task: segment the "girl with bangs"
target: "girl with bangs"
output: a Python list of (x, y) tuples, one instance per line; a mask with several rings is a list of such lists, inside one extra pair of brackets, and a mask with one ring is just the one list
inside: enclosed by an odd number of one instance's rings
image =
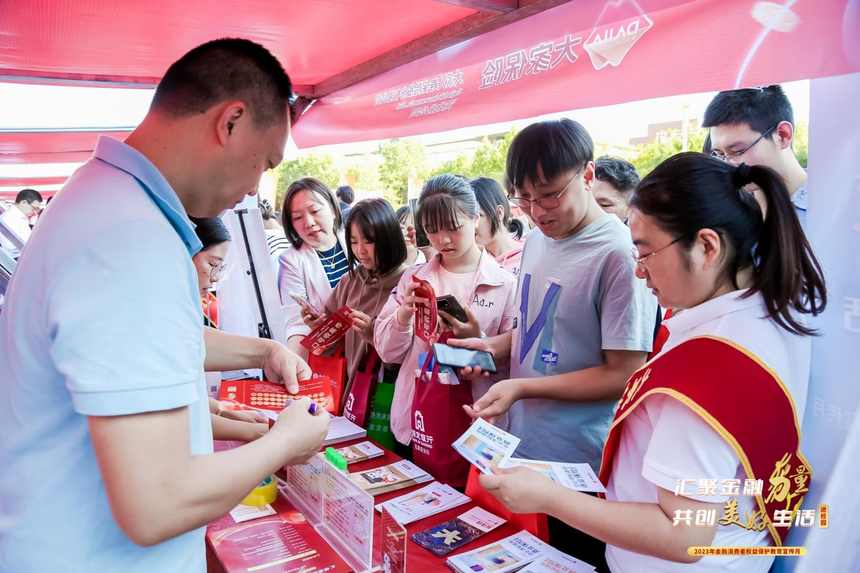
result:
[[(479, 222), (479, 204), (467, 179), (451, 175), (442, 175), (427, 180), (420, 194), (416, 219), (425, 229), (432, 247), (439, 253), (428, 262), (408, 268), (380, 314), (374, 335), (375, 345), (383, 362), (404, 364), (397, 379), (391, 413), (391, 428), (398, 443), (408, 447), (411, 441), (411, 422), (416, 368), (420, 368), (419, 355), (430, 351), (430, 346), (415, 335), (413, 326), (415, 313), (419, 305), (436, 302), (415, 295), (413, 277), (428, 281), (433, 287), (437, 296), (454, 295), (466, 312), (469, 321), (463, 322), (440, 310), (440, 328), (451, 331), (456, 338), (495, 336), (513, 328), (516, 280), (485, 249), (476, 243), (475, 233)], [(492, 383), (490, 379), (473, 380), (473, 393), (475, 400), (483, 395)]]
[(324, 314), (314, 320), (307, 309), (302, 309), (301, 317), (305, 325), (312, 330), (338, 309), (344, 306), (350, 307), (354, 325), (345, 337), (344, 355), (347, 360), (347, 380), (342, 396), (349, 396), (354, 376), (369, 356), (372, 349), (374, 325), (379, 314), (407, 267), (404, 263), (407, 255), (406, 245), (394, 210), (388, 202), (382, 199), (366, 199), (351, 207), (346, 223), (346, 241), (349, 246), (349, 270), (333, 290), (326, 303)]

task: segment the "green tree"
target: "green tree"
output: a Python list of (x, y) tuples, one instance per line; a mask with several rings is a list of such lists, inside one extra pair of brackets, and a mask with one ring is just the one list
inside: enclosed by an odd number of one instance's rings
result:
[[(627, 159), (635, 165), (641, 177), (646, 175), (664, 160), (683, 151), (683, 137), (681, 131), (676, 129), (671, 129), (659, 133), (655, 139), (650, 142), (634, 147)], [(705, 140), (708, 134), (707, 130), (698, 128), (697, 124), (691, 123), (688, 129), (687, 151), (701, 151)]]
[(383, 141), (379, 145), (379, 154), (382, 158), (382, 162), (379, 168), (379, 175), (384, 197), (394, 206), (406, 204), (409, 181), (410, 177), (424, 177), (427, 173), (427, 160), (424, 146), (420, 141), (410, 138)]
[(518, 131), (515, 127), (511, 127), (504, 137), (494, 142), (485, 137), (482, 142), (480, 147), (476, 150), (472, 163), (470, 176), (475, 177), (487, 177), (492, 178), (502, 183), (506, 167), (506, 161), (508, 150), (512, 142)]
[(805, 168), (807, 167), (808, 153), (808, 122), (799, 122), (796, 126), (795, 134), (793, 142), (793, 149), (801, 165)]
[(355, 189), (365, 191), (379, 191), (382, 187), (379, 168), (381, 161), (380, 157), (375, 154), (366, 153), (359, 159), (352, 160), (345, 168), (345, 173), (347, 177), (354, 180), (354, 185)]
[(282, 162), (278, 167), (278, 190), (277, 199), (279, 208), (282, 203), (287, 188), (293, 181), (306, 177), (314, 177), (322, 181), (334, 190), (340, 184), (341, 174), (333, 159), (330, 155), (314, 151), (310, 151), (295, 159)]
[(472, 177), (472, 167), (473, 161), (466, 153), (461, 152), (452, 160), (446, 161), (429, 170), (428, 177), (432, 177), (444, 174), (449, 174), (462, 175), (468, 177)]

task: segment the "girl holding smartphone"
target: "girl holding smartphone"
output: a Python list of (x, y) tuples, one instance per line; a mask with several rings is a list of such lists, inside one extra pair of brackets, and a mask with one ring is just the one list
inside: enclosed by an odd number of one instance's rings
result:
[[(479, 221), (479, 206), (468, 180), (451, 175), (440, 175), (427, 181), (420, 195), (416, 222), (424, 227), (431, 245), (439, 253), (426, 263), (408, 268), (380, 314), (374, 334), (375, 345), (383, 361), (404, 364), (397, 379), (391, 414), (391, 428), (398, 442), (405, 446), (411, 443), (411, 413), (416, 370), (420, 354), (430, 351), (430, 345), (416, 336), (413, 326), (415, 313), (419, 305), (436, 303), (415, 295), (414, 276), (430, 283), (438, 296), (453, 295), (467, 313), (468, 322), (462, 322), (442, 311), (438, 312), (458, 338), (491, 336), (511, 330), (515, 314), (514, 303), (516, 282), (512, 275), (503, 269), (488, 252), (475, 242), (475, 230)], [(487, 379), (474, 382), (473, 391), (476, 399), (485, 392), (491, 382)]]

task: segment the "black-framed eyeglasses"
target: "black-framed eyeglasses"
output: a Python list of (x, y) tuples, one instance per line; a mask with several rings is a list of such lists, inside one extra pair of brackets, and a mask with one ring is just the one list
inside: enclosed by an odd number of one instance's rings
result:
[(740, 157), (748, 151), (764, 138), (768, 136), (778, 125), (778, 123), (764, 132), (747, 147), (740, 151), (726, 154), (716, 150), (711, 151), (710, 155), (723, 161), (728, 161), (734, 163), (740, 163)]
[(644, 255), (640, 255), (638, 249), (635, 245), (631, 248), (631, 256), (640, 269), (645, 269), (645, 260), (655, 255), (686, 237), (688, 235), (682, 235), (661, 248)]
[(578, 175), (584, 168), (586, 164), (583, 164), (574, 174), (569, 181), (561, 191), (554, 195), (547, 196), (534, 199), (526, 199), (515, 195), (509, 196), (509, 200), (515, 205), (524, 209), (531, 209), (532, 204), (536, 204), (542, 208), (548, 210), (557, 208), (560, 203), (559, 199), (567, 190)]

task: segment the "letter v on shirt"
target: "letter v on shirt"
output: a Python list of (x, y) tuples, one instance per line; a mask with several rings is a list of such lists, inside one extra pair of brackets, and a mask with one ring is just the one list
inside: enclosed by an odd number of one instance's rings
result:
[(528, 306), (531, 278), (531, 274), (525, 274), (523, 280), (522, 295), (520, 305), (522, 327), (520, 331), (521, 343), (519, 361), (521, 365), (526, 356), (532, 348), (538, 337), (543, 330), (547, 322), (548, 316), (554, 313), (561, 287), (557, 282), (551, 282), (549, 288), (545, 294), (540, 311), (533, 324), (529, 325), (528, 320)]

